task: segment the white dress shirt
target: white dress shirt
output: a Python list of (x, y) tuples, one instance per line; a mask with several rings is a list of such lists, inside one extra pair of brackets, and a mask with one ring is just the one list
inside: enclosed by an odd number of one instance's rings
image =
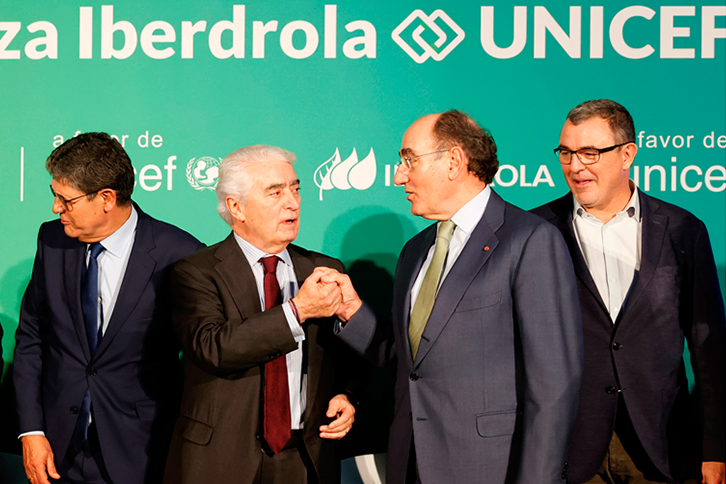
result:
[(288, 384), (290, 396), (290, 406), (292, 430), (303, 429), (303, 417), (306, 406), (307, 390), (307, 374), (303, 372), (303, 358), (302, 343), (306, 335), (287, 301), (296, 295), (299, 289), (291, 258), (287, 249), (277, 254), (269, 254), (257, 248), (234, 232), (234, 237), (250, 265), (256, 281), (261, 307), (265, 308), (264, 293), (264, 269), (260, 258), (276, 255), (280, 260), (277, 265), (276, 270), (277, 279), (280, 287), (283, 303), (282, 307), (293, 336), (298, 345), (298, 349), (286, 354), (286, 360), (288, 375)]
[(626, 207), (608, 222), (604, 223), (586, 211), (574, 198), (573, 221), (574, 232), (583, 256), (603, 302), (608, 310), (612, 321), (615, 322), (631, 286), (636, 271), (640, 269), (642, 242), (642, 221), (638, 191), (631, 180), (632, 195)]
[[(449, 243), (449, 247), (443, 271), (442, 276), (439, 282), (439, 288), (455, 263), (469, 239), (473, 231), (481, 219), (487, 206), (491, 192), (490, 186), (486, 186), (483, 190), (468, 202), (455, 213), (451, 219), (456, 225), (453, 235)], [(412, 310), (421, 288), (424, 277), (433, 257), (435, 247), (435, 243), (431, 247), (419, 273), (411, 289), (411, 301), (410, 312)], [(437, 231), (440, 223), (437, 224)]]

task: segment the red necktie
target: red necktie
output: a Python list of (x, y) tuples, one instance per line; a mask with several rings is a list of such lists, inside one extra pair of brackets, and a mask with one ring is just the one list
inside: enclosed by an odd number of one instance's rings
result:
[[(291, 437), (291, 420), (289, 402), (288, 378), (285, 354), (263, 365), (264, 366), (263, 399), (264, 403), (263, 416), (264, 437), (270, 448), (275, 454), (279, 454)], [(264, 269), (264, 288), (265, 310), (270, 309), (282, 303), (281, 293), (276, 274), (276, 267), (279, 259), (276, 255), (260, 259)]]

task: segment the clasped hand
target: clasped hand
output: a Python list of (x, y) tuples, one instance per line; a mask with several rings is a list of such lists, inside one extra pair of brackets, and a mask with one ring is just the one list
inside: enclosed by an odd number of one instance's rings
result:
[(348, 276), (330, 268), (324, 267), (317, 267), (313, 272), (304, 282), (298, 293), (293, 299), (298, 311), (301, 322), (311, 318), (328, 317), (334, 315), (345, 323), (355, 314), (362, 304)]

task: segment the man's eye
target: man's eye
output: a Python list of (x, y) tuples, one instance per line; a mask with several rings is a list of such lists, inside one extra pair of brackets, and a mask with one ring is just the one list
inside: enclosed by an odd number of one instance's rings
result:
[(596, 150), (582, 150), (578, 152), (580, 156), (582, 156), (588, 159), (595, 159), (599, 156), (599, 152)]

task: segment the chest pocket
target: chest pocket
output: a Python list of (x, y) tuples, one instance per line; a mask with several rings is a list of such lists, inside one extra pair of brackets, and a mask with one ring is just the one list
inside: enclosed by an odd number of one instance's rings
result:
[(463, 312), (476, 310), (496, 305), (501, 303), (502, 292), (498, 290), (498, 292), (488, 295), (466, 298), (461, 300), (456, 309), (456, 312)]

